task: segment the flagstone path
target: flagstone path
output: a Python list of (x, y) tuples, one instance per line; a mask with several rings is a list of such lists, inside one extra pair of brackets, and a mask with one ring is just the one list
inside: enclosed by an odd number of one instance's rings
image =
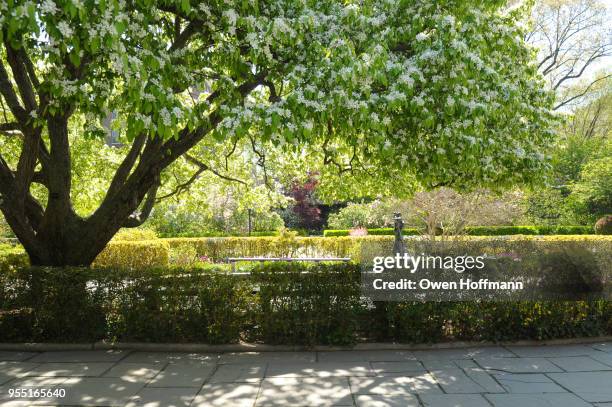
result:
[[(612, 407), (612, 342), (583, 345), (553, 346), (519, 346), (417, 351), (280, 352), (203, 354), (117, 351), (0, 352), (0, 406), (46, 406), (50, 405), (179, 407), (184, 406), (260, 407), (267, 406), (449, 407), (589, 407)], [(33, 396), (38, 389), (38, 397), (11, 397), (11, 389)]]

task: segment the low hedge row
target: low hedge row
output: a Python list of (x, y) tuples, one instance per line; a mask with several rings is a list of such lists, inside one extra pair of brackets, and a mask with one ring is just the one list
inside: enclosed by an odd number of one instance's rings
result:
[[(189, 265), (199, 258), (219, 262), (229, 257), (318, 257), (322, 256), (349, 257), (359, 262), (365, 246), (374, 247), (392, 247), (394, 236), (377, 236), (347, 237), (326, 238), (322, 237), (235, 237), (213, 238), (174, 238), (132, 241), (115, 240), (110, 242), (94, 263), (94, 267), (134, 268), (133, 269), (166, 267), (170, 265)], [(593, 242), (608, 242), (612, 245), (612, 236), (596, 235), (559, 235), (543, 236), (516, 235), (495, 237), (485, 236), (459, 236), (456, 241), (465, 243), (469, 249), (470, 242), (495, 241), (510, 241), (517, 242), (535, 240), (555, 243), (583, 241)], [(28, 265), (27, 256), (22, 247), (5, 244), (0, 244), (0, 268)], [(425, 241), (419, 237), (405, 239), (408, 244)]]
[(280, 232), (278, 231), (252, 231), (249, 236), (247, 233), (238, 232), (234, 233), (218, 232), (199, 232), (175, 233), (171, 234), (167, 233), (159, 233), (159, 237), (163, 238), (184, 237), (240, 237), (238, 236), (247, 237), (279, 236)]
[[(473, 236), (488, 236), (511, 235), (573, 235), (594, 234), (594, 229), (590, 226), (469, 226), (465, 228), (465, 234)], [(373, 228), (367, 230), (369, 235), (394, 235), (394, 228)], [(327, 237), (349, 236), (350, 230), (324, 230), (323, 235)], [(413, 228), (405, 228), (402, 233), (407, 236), (424, 234), (421, 229)]]
[(166, 267), (169, 263), (169, 246), (167, 242), (162, 239), (155, 239), (151, 240), (128, 241), (116, 240), (111, 241), (97, 257), (92, 266), (101, 268), (108, 267), (140, 268), (159, 267)]
[[(169, 256), (170, 252), (168, 243), (160, 239), (153, 240), (125, 241), (119, 240), (110, 242), (106, 247), (97, 257), (92, 266), (100, 268), (109, 267), (118, 267), (135, 269), (139, 269), (155, 267), (167, 267), (169, 264)], [(15, 246), (7, 244), (0, 244), (0, 269), (12, 269), (29, 265), (28, 257), (22, 246)]]
[(348, 345), (361, 341), (385, 341), (409, 343), (435, 342), (449, 340), (500, 340), (541, 339), (612, 334), (612, 303), (601, 300), (586, 302), (451, 302), (429, 303), (403, 302), (372, 302), (360, 296), (359, 267), (354, 264), (319, 264), (313, 265), (276, 263), (257, 266), (250, 277), (228, 275), (212, 271), (150, 269), (146, 270), (21, 268), (17, 270), (0, 272), (0, 342), (76, 342), (104, 340), (115, 341), (227, 343), (243, 341), (277, 344), (313, 345), (317, 344)]

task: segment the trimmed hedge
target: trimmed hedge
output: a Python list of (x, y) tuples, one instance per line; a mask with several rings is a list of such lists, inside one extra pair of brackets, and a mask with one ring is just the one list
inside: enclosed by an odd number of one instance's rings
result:
[[(286, 239), (278, 237), (245, 238), (241, 237), (229, 238), (174, 238), (162, 239), (168, 243), (171, 251), (194, 251), (197, 256), (206, 256), (215, 261), (221, 261), (228, 257), (277, 257), (322, 256), (349, 257), (359, 261), (364, 243), (378, 245), (392, 245), (394, 237), (386, 235), (380, 236), (340, 237), (329, 238), (323, 237), (298, 237)], [(612, 241), (612, 237), (595, 235), (559, 235), (543, 236), (516, 235), (504, 237), (476, 236), (463, 236), (455, 238), (461, 241), (480, 240), (526, 240), (533, 239), (549, 241)], [(420, 237), (407, 238), (407, 241), (420, 240)]]
[(168, 266), (169, 260), (169, 247), (167, 243), (160, 239), (153, 240), (127, 241), (111, 241), (102, 252), (98, 255), (92, 266), (101, 268), (108, 267), (139, 268), (162, 267)]
[(29, 261), (23, 247), (4, 243), (0, 243), (0, 270), (7, 271), (14, 270), (20, 268), (29, 266)]
[(590, 226), (475, 226), (466, 228), (466, 234), (474, 236), (483, 236), (487, 235), (491, 236), (508, 235), (515, 235), (519, 234), (526, 235), (583, 235), (594, 234), (594, 229)]
[[(346, 257), (359, 261), (364, 244), (372, 245), (389, 246), (393, 244), (394, 236), (379, 236), (343, 237), (328, 238), (322, 237), (236, 237), (214, 238), (174, 238), (133, 241), (111, 241), (94, 262), (94, 267), (129, 268), (135, 269), (174, 266), (190, 266), (197, 258), (205, 257), (214, 262), (221, 262), (230, 257), (317, 257), (321, 256)], [(538, 240), (556, 242), (586, 241), (595, 242), (599, 241), (612, 242), (612, 235), (551, 235), (547, 236), (531, 235), (512, 235), (499, 237), (483, 236), (466, 236), (456, 237), (455, 241), (493, 241), (498, 240), (511, 241)], [(0, 268), (23, 266), (28, 264), (27, 255), (21, 246), (0, 244)], [(424, 240), (420, 237), (406, 238), (407, 242)]]
[(101, 340), (117, 341), (235, 343), (241, 340), (279, 344), (312, 345), (320, 344), (349, 345), (359, 341), (432, 342), (451, 340), (493, 340), (542, 339), (612, 334), (612, 303), (606, 301), (504, 302), (446, 302), (434, 303), (397, 302), (371, 303), (360, 296), (359, 266), (355, 264), (289, 264), (275, 263), (257, 266), (250, 277), (234, 276), (212, 271), (151, 269), (147, 270), (26, 268), (0, 272), (0, 342), (85, 342)]
[[(96, 258), (92, 266), (95, 267), (106, 267), (129, 268), (138, 269), (156, 267), (167, 267), (169, 264), (169, 248), (168, 243), (160, 239), (153, 240), (125, 241), (120, 240), (116, 241), (111, 241), (101, 253)], [(0, 269), (29, 266), (29, 261), (28, 256), (22, 246), (16, 246), (0, 244)]]
[(178, 237), (182, 238), (187, 237), (194, 237), (196, 238), (201, 237), (254, 237), (273, 236), (277, 236), (281, 233), (278, 231), (252, 231), (250, 236), (246, 233), (242, 233), (236, 232), (237, 233), (217, 232), (207, 232), (209, 233), (193, 232), (182, 233), (176, 234), (160, 233), (158, 237), (165, 238), (173, 238)]
[[(590, 226), (469, 226), (465, 228), (465, 234), (473, 236), (489, 236), (512, 235), (571, 235), (594, 234), (594, 229)], [(369, 235), (394, 235), (394, 228), (375, 228), (367, 230)], [(322, 234), (326, 237), (349, 236), (350, 230), (325, 230)], [(405, 228), (402, 233), (407, 236), (424, 234), (422, 230), (415, 228)]]
[[(280, 236), (278, 237), (234, 237), (212, 238), (173, 238), (163, 239), (169, 246), (171, 251), (187, 251), (195, 249), (197, 256), (206, 256), (214, 261), (221, 261), (229, 257), (299, 257), (332, 256), (357, 258), (360, 250), (359, 238), (343, 237), (332, 239), (321, 237), (292, 237)], [(388, 239), (388, 235), (379, 237), (369, 237), (369, 239)]]

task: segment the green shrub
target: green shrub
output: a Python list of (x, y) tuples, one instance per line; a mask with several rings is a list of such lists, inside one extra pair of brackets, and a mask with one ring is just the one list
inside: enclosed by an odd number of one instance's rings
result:
[(349, 230), (324, 230), (323, 235), (325, 237), (334, 237), (345, 236), (349, 236)]
[(601, 235), (612, 235), (612, 215), (606, 215), (598, 220), (595, 225), (594, 230), (595, 228), (595, 233)]
[(239, 341), (242, 328), (248, 325), (246, 320), (252, 294), (252, 285), (243, 285), (239, 279), (221, 274), (185, 270), (180, 273), (169, 274), (157, 269), (143, 271), (73, 268), (62, 269), (40, 268), (27, 268), (15, 273), (0, 273), (0, 341), (72, 342), (95, 341), (103, 339), (125, 341), (233, 343)]
[(558, 226), (552, 227), (550, 233), (544, 233), (547, 227), (539, 226), (540, 234), (544, 235), (548, 234), (553, 235), (573, 235), (590, 234), (594, 234), (594, 228), (587, 226)]
[(216, 231), (208, 232), (199, 232), (194, 232), (172, 233), (160, 233), (160, 237), (165, 238), (188, 237), (194, 238), (209, 237), (254, 237), (273, 236), (278, 236), (280, 231), (252, 231), (249, 236), (245, 233), (237, 232), (233, 233)]
[(66, 268), (28, 268), (0, 272), (0, 342), (88, 342), (100, 340), (118, 341), (235, 343), (241, 340), (279, 344), (313, 345), (320, 344), (344, 345), (366, 340), (421, 343), (454, 340), (490, 340), (542, 339), (612, 334), (612, 303), (607, 301), (482, 302), (368, 302), (361, 297), (359, 267), (355, 264), (334, 264), (266, 263), (256, 267), (250, 277), (228, 275), (218, 270), (183, 269), (179, 270), (149, 269), (142, 270)]
[(0, 244), (0, 270), (13, 270), (25, 267), (29, 264), (29, 260), (27, 255), (24, 249), (20, 246), (16, 246), (8, 244)]
[(138, 268), (161, 267), (167, 266), (169, 262), (169, 247), (167, 243), (159, 238), (155, 240), (123, 241), (111, 241), (105, 248), (96, 258), (92, 266), (101, 268), (106, 267), (116, 267), (138, 269)]
[(157, 238), (157, 236), (154, 230), (147, 229), (133, 228), (125, 228), (119, 230), (115, 235), (112, 240), (115, 241), (138, 241), (153, 240)]
[(359, 238), (343, 237), (328, 239), (321, 237), (306, 237), (282, 235), (274, 237), (227, 237), (205, 238), (170, 238), (162, 240), (168, 243), (171, 249), (189, 246), (195, 247), (198, 256), (206, 256), (215, 261), (221, 261), (229, 257), (306, 257), (327, 256), (350, 257), (356, 258), (359, 250)]
[[(593, 234), (593, 228), (586, 226), (469, 226), (464, 229), (465, 234), (473, 236), (490, 236), (513, 235), (568, 235)], [(394, 228), (378, 228), (376, 229), (368, 229), (368, 235), (394, 235)], [(349, 230), (324, 230), (324, 237), (349, 236)], [(405, 236), (418, 235), (423, 234), (423, 231), (416, 228), (407, 228), (402, 231)]]
[(466, 234), (476, 236), (488, 236), (511, 235), (521, 234), (522, 235), (536, 235), (540, 234), (538, 228), (535, 226), (470, 226), (465, 228)]
[[(359, 291), (359, 266), (347, 264), (325, 265), (321, 264), (309, 265), (274, 263), (268, 263), (253, 269), (253, 279), (257, 281), (260, 289), (258, 298), (256, 338), (270, 344), (298, 344), (302, 345), (325, 344), (346, 345), (355, 342), (358, 325), (358, 316), (361, 310)], [(303, 269), (308, 269), (308, 274), (301, 273)]]

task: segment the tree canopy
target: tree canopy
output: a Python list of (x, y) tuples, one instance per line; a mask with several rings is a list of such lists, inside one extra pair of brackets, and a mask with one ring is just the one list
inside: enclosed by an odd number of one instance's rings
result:
[[(10, 0), (0, 3), (0, 40), (3, 44), (0, 67), (0, 90), (4, 121), (0, 126), (3, 134), (20, 139), (18, 156), (0, 159), (0, 192), (3, 198), (0, 208), (35, 263), (87, 264), (120, 227), (141, 225), (153, 206), (163, 171), (191, 150), (205, 144), (215, 156), (215, 147), (248, 144), (260, 161), (265, 161), (266, 145), (296, 153), (306, 146), (314, 147), (312, 157), (341, 173), (352, 171), (374, 174), (382, 182), (402, 174), (428, 187), (447, 185), (462, 187), (524, 183), (539, 178), (548, 164), (544, 151), (553, 139), (552, 95), (545, 89), (519, 23), (520, 11), (504, 12), (501, 1), (367, 1), (353, 2), (290, 0), (251, 1), (141, 0), (58, 0), (30, 1)], [(102, 203), (87, 218), (76, 214), (71, 205), (70, 123), (81, 117), (83, 127), (77, 131), (84, 137), (103, 137), (103, 121), (109, 112), (116, 112), (115, 127), (127, 149), (113, 174)], [(46, 191), (47, 203), (32, 194), (33, 182)], [(215, 170), (204, 161), (203, 168)]]

